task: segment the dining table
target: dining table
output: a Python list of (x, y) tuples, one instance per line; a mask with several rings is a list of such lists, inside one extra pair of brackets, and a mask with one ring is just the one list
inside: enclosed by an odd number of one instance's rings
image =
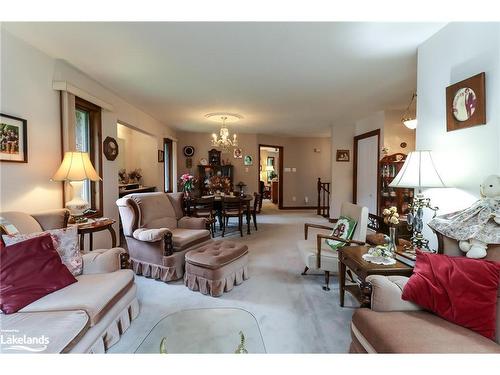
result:
[[(251, 203), (254, 198), (253, 195), (246, 194), (240, 198), (245, 206), (247, 226), (247, 234), (251, 234), (251, 209)], [(219, 220), (219, 224), (220, 224), (222, 228), (222, 200), (225, 195), (219, 194), (213, 195), (205, 195), (200, 198), (207, 198), (214, 197), (214, 209)], [(187, 197), (184, 197), (184, 211), (186, 216), (193, 216), (192, 207), (195, 202), (196, 198), (191, 196)], [(226, 195), (233, 197), (238, 195)]]

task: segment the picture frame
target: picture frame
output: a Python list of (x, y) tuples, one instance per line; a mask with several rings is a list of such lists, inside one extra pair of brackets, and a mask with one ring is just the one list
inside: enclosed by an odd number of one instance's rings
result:
[(252, 166), (253, 164), (253, 157), (250, 155), (245, 155), (244, 158), (244, 165), (247, 166)]
[(274, 168), (275, 164), (275, 157), (268, 156), (266, 161), (266, 165), (269, 166), (273, 166)]
[(336, 161), (339, 162), (350, 162), (350, 150), (342, 149), (338, 149), (336, 152)]
[(447, 132), (463, 129), (486, 124), (485, 72), (483, 72), (451, 85), (446, 88), (446, 108)]
[(164, 162), (164, 151), (162, 150), (158, 150), (158, 162), (160, 163)]
[(0, 162), (9, 162), (28, 163), (28, 151), (27, 128), (27, 120), (6, 114), (0, 113)]
[(241, 148), (235, 148), (233, 152), (233, 157), (236, 159), (242, 159), (243, 157), (243, 156)]
[(114, 161), (117, 157), (119, 153), (119, 147), (117, 141), (112, 137), (107, 136), (103, 142), (103, 154), (105, 155), (106, 159), (110, 161)]

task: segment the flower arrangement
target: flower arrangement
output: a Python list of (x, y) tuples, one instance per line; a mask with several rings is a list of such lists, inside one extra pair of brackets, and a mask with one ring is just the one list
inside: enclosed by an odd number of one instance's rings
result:
[(231, 190), (231, 180), (227, 177), (216, 175), (213, 176), (208, 179), (208, 185), (209, 189), (211, 192), (222, 191), (225, 193), (229, 193)]
[(196, 182), (196, 178), (188, 173), (184, 173), (179, 179), (179, 185), (181, 190), (185, 192), (190, 192), (194, 190), (194, 186)]
[(399, 215), (396, 207), (392, 206), (392, 207), (384, 209), (382, 213), (384, 219), (384, 223), (388, 224), (390, 226), (397, 226), (399, 223)]
[(119, 177), (119, 182), (122, 184), (127, 184), (129, 182), (129, 178), (127, 173), (125, 169), (123, 168), (121, 169), (120, 169), (118, 173)]
[(134, 181), (139, 183), (142, 178), (142, 171), (139, 167), (138, 169), (135, 169), (128, 174), (130, 181)]

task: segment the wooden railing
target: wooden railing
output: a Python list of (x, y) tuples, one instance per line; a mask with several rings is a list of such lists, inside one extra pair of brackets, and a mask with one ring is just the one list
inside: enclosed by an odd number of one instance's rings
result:
[(330, 182), (321, 182), (321, 178), (318, 178), (317, 185), (317, 214), (328, 218), (330, 213)]

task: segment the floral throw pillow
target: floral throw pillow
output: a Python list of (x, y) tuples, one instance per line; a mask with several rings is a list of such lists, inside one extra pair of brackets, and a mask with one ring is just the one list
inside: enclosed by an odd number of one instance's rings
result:
[(54, 247), (59, 255), (62, 262), (74, 276), (81, 275), (83, 268), (83, 260), (79, 248), (78, 236), (76, 227), (69, 227), (67, 228), (50, 230), (43, 232), (38, 232), (26, 234), (6, 235), (2, 236), (6, 246), (12, 245), (28, 239), (42, 236), (48, 234), (51, 236)]
[[(346, 216), (340, 216), (333, 229), (331, 235), (339, 238), (346, 239), (352, 239), (357, 223), (355, 220)], [(335, 240), (327, 239), (326, 243), (335, 251), (347, 244), (344, 242)]]

